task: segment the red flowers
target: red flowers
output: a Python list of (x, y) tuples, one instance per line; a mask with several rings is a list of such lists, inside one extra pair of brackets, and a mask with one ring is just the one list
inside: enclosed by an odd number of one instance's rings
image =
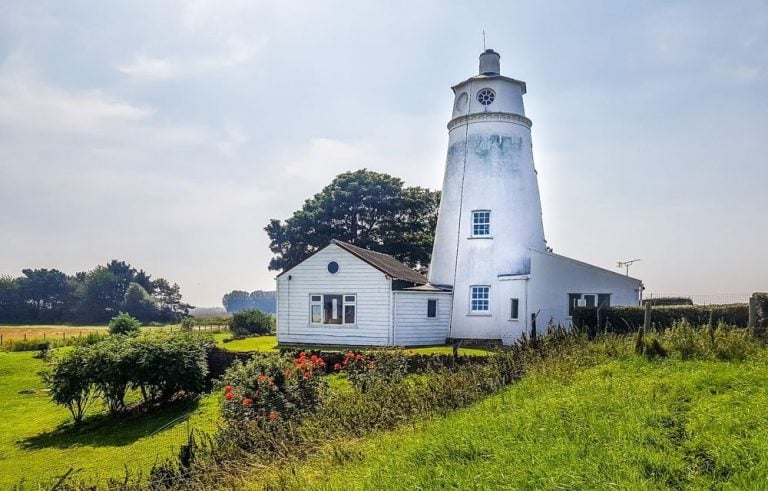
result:
[(226, 400), (231, 400), (234, 396), (235, 395), (231, 392), (226, 392), (225, 395)]
[(310, 372), (305, 372), (304, 374), (304, 378), (307, 379), (309, 379), (311, 375)]
[(226, 387), (225, 385), (225, 392), (229, 392), (232, 391), (233, 387), (231, 385), (227, 385)]
[(285, 371), (285, 376), (287, 377), (291, 377), (292, 375), (292, 370), (290, 368), (286, 368)]
[(341, 365), (340, 363), (336, 363), (334, 366), (334, 370), (339, 371), (341, 369)]
[(248, 398), (244, 398), (242, 402), (243, 406), (248, 406), (252, 405), (253, 402), (252, 399)]
[(273, 422), (277, 420), (279, 417), (279, 413), (275, 412), (277, 411), (272, 410), (269, 414), (269, 420)]
[(263, 374), (259, 374), (257, 378), (258, 382), (262, 383), (268, 378)]

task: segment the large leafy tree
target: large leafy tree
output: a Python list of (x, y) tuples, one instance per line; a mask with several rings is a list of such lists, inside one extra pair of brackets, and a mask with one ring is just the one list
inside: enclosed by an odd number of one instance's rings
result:
[(337, 239), (365, 248), (389, 254), (415, 269), (425, 270), (430, 260), (440, 196), (440, 192), (418, 187), (404, 187), (401, 179), (387, 175), (363, 169), (339, 175), (319, 193), (304, 202), (303, 207), (286, 220), (272, 219), (265, 229), (271, 241), (270, 248), (275, 255), (268, 267), (272, 270), (283, 270), (293, 267), (314, 252), (328, 244), (331, 239)]

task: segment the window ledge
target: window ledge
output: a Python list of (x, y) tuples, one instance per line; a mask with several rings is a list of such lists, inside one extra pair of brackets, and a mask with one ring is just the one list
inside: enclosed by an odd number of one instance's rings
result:
[(488, 235), (490, 236), (468, 236), (467, 239), (492, 239), (495, 237)]
[(340, 329), (347, 328), (354, 329), (358, 328), (358, 324), (327, 324), (313, 323), (309, 323), (306, 327), (313, 328), (321, 328), (325, 327), (329, 328)]
[(493, 315), (490, 313), (468, 313), (467, 316), (472, 317), (490, 317)]
[(513, 322), (519, 322), (519, 318), (517, 319), (508, 319), (508, 321)]

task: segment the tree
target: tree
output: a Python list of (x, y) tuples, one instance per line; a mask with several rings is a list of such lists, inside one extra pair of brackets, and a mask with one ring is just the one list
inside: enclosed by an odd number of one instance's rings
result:
[(269, 263), (269, 270), (284, 270), (293, 267), (314, 252), (328, 244), (331, 239), (338, 239), (362, 247), (391, 255), (413, 268), (424, 271), (430, 260), (440, 196), (439, 192), (417, 187), (405, 188), (401, 180), (391, 176), (364, 169), (339, 175), (319, 193), (306, 201), (301, 209), (283, 222), (273, 218), (265, 228), (270, 240), (270, 249), (275, 255)]
[(64, 273), (55, 269), (22, 269), (23, 276), (17, 280), (20, 294), (24, 301), (33, 308), (33, 321), (44, 322), (56, 322), (61, 320), (68, 302), (72, 294), (72, 289), (67, 277)]
[(124, 298), (123, 307), (123, 311), (144, 322), (149, 322), (158, 318), (159, 310), (157, 302), (140, 284), (131, 282), (129, 285)]
[(224, 295), (222, 302), (227, 312), (234, 313), (249, 309), (257, 309), (267, 313), (276, 313), (276, 291), (267, 291), (257, 290), (250, 293), (238, 289)]

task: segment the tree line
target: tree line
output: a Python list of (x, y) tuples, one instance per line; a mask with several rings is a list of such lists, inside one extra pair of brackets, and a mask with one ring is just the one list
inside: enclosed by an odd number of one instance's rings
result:
[(222, 301), (224, 307), (228, 313), (235, 313), (247, 310), (256, 309), (262, 312), (272, 314), (276, 313), (276, 291), (266, 291), (258, 290), (251, 292), (236, 290), (233, 291), (224, 295)]
[(126, 312), (144, 322), (175, 322), (187, 315), (192, 306), (183, 302), (179, 285), (162, 278), (154, 279), (143, 270), (138, 270), (124, 261), (113, 260), (105, 265), (99, 265), (89, 271), (69, 275), (56, 269), (24, 269), (20, 277), (0, 276), (0, 323), (86, 323), (101, 324), (107, 322), (120, 312)]

